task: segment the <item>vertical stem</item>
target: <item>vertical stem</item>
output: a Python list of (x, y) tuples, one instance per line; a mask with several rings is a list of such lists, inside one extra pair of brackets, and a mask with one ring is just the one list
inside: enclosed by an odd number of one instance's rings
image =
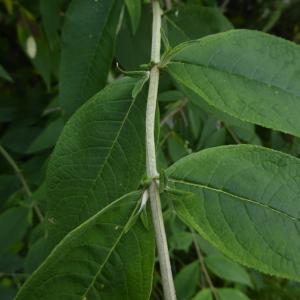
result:
[(161, 10), (158, 0), (152, 0), (153, 13), (152, 36), (151, 59), (153, 66), (150, 72), (150, 78), (147, 102), (146, 121), (146, 153), (147, 173), (148, 177), (152, 179), (149, 189), (152, 217), (155, 232), (157, 249), (159, 261), (165, 300), (176, 300), (175, 289), (172, 274), (169, 254), (161, 206), (158, 184), (158, 173), (156, 163), (156, 156), (155, 137), (154, 133), (155, 129), (155, 116), (159, 78), (159, 69), (158, 65), (160, 61), (161, 33)]

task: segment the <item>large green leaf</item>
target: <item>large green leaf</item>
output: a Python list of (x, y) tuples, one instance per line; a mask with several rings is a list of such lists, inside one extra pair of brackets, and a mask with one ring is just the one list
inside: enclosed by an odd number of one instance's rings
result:
[(61, 65), (60, 72), (60, 99), (61, 105), (67, 115), (71, 115), (76, 109), (105, 85), (109, 69), (111, 65), (114, 50), (115, 38), (122, 4), (122, 0), (101, 1), (87, 0), (89, 1), (73, 0), (70, 5), (67, 11), (63, 28)]
[(58, 245), (44, 262), (24, 285), (15, 300), (39, 300), (76, 299), (80, 300), (87, 299), (109, 299), (114, 300), (125, 299), (129, 300), (133, 299), (142, 300), (148, 299), (152, 284), (152, 276), (154, 261), (154, 241), (152, 227), (148, 231), (139, 220), (126, 232), (138, 207), (141, 192), (133, 192), (115, 201), (99, 212), (68, 234)]
[(187, 6), (183, 6), (170, 11), (165, 14), (165, 18), (167, 26), (167, 35), (171, 46), (174, 46), (185, 41), (200, 38), (204, 36), (232, 29), (233, 27), (229, 21), (222, 14), (219, 9), (215, 8), (206, 7), (197, 5), (189, 5)]
[(179, 83), (195, 92), (211, 105), (239, 119), (299, 136), (300, 132), (299, 112), (300, 108), (300, 82), (299, 78), (300, 68), (300, 47), (293, 43), (264, 33), (248, 30), (231, 30), (194, 41), (181, 44), (171, 51), (167, 58), (168, 63), (167, 70)]
[(291, 156), (272, 150), (256, 146), (240, 145), (238, 146), (226, 146), (205, 150), (182, 159), (167, 170), (169, 192), (167, 196), (174, 199), (174, 204), (178, 214), (187, 224), (195, 228), (201, 235), (229, 257), (243, 264), (267, 273), (300, 281), (300, 221), (299, 217), (300, 207), (299, 197), (300, 191), (300, 160)]
[(132, 91), (138, 79), (125, 78), (110, 85), (96, 95), (76, 112), (66, 125), (59, 139), (49, 164), (47, 176), (47, 189), (49, 196), (48, 202), (49, 238), (55, 244), (68, 232), (115, 199), (137, 188), (145, 171), (145, 119), (146, 101), (143, 93), (134, 98), (132, 96)]

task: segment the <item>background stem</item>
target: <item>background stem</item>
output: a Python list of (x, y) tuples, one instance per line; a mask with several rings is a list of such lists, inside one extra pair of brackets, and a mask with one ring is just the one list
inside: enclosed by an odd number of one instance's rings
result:
[[(30, 199), (32, 195), (32, 193), (26, 180), (22, 173), (22, 172), (15, 161), (11, 156), (5, 149), (5, 148), (0, 145), (0, 152), (7, 161), (14, 171), (17, 177), (20, 181), (26, 194)], [(40, 210), (35, 202), (32, 203), (33, 208), (36, 213), (37, 217), (38, 217), (40, 222), (43, 222), (44, 218), (41, 211)]]
[(169, 254), (163, 218), (158, 185), (158, 173), (156, 163), (155, 131), (155, 115), (158, 89), (159, 79), (159, 70), (158, 65), (160, 61), (161, 33), (161, 11), (159, 1), (154, 0), (152, 1), (153, 13), (152, 35), (151, 62), (154, 64), (150, 72), (150, 78), (147, 102), (146, 121), (146, 151), (147, 173), (148, 177), (152, 179), (149, 189), (152, 217), (155, 232), (157, 249), (163, 286), (164, 296), (166, 300), (175, 300), (176, 298), (175, 289), (172, 274)]

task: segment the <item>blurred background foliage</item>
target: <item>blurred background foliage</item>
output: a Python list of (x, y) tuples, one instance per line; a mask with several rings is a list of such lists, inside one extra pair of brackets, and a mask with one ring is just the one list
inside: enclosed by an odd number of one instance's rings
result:
[[(65, 113), (60, 105), (58, 88), (62, 29), (65, 13), (70, 0), (0, 0), (0, 201), (0, 300), (13, 299), (16, 291), (47, 255), (47, 233), (45, 229), (46, 195), (44, 183), (47, 162), (66, 121)], [(217, 298), (221, 300), (242, 300), (248, 299), (279, 300), (300, 299), (300, 284), (294, 282), (265, 275), (241, 266), (225, 257), (205, 241), (198, 237), (177, 218), (170, 203), (164, 203), (164, 210), (176, 287), (179, 300), (188, 299), (201, 300)], [(166, 74), (162, 73), (158, 96), (160, 112), (159, 166), (161, 170), (187, 154), (207, 148), (225, 144), (247, 143), (261, 145), (300, 157), (300, 141), (295, 137), (239, 121), (210, 107), (196, 95), (175, 84)], [(165, 9), (163, 24), (164, 45), (166, 49), (186, 40), (194, 39), (233, 28), (246, 28), (264, 31), (300, 43), (300, 1), (294, 0), (219, 0), (169, 0), (160, 2)], [(132, 18), (129, 10), (124, 9), (118, 32), (114, 58), (107, 81), (110, 82), (122, 76), (119, 69), (134, 70), (149, 62), (151, 38), (151, 6), (143, 0), (140, 18)], [(152, 299), (163, 299), (160, 278), (156, 267)]]

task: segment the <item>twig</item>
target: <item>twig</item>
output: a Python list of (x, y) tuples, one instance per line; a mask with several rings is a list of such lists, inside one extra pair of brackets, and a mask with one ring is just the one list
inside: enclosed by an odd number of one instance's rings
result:
[(214, 286), (207, 269), (205, 265), (203, 256), (200, 249), (196, 239), (196, 236), (194, 231), (191, 227), (190, 230), (192, 232), (193, 240), (195, 248), (200, 264), (202, 271), (209, 286), (216, 300), (220, 300), (219, 296), (215, 287)]
[(226, 129), (229, 133), (233, 139), (237, 144), (242, 144), (241, 140), (240, 140), (233, 130), (225, 123), (223, 121), (223, 124)]
[(166, 123), (167, 123), (168, 120), (178, 113), (184, 108), (188, 101), (187, 98), (184, 98), (184, 99), (180, 105), (175, 109), (167, 114), (166, 115), (161, 121), (160, 124), (160, 126), (162, 126)]
[[(29, 198), (32, 196), (32, 193), (27, 182), (20, 169), (15, 161), (11, 156), (5, 149), (1, 144), (0, 146), (0, 151), (4, 158), (6, 159), (9, 164), (13, 169), (17, 177), (21, 183), (25, 192)], [(42, 221), (43, 223), (44, 218), (40, 210), (35, 202), (34, 203), (33, 201), (32, 206), (38, 217), (41, 223)]]
[(224, 1), (221, 6), (220, 8), (222, 12), (225, 12), (230, 1), (231, 0), (224, 0)]
[(165, 0), (166, 8), (168, 10), (172, 9), (172, 1), (170, 0)]

